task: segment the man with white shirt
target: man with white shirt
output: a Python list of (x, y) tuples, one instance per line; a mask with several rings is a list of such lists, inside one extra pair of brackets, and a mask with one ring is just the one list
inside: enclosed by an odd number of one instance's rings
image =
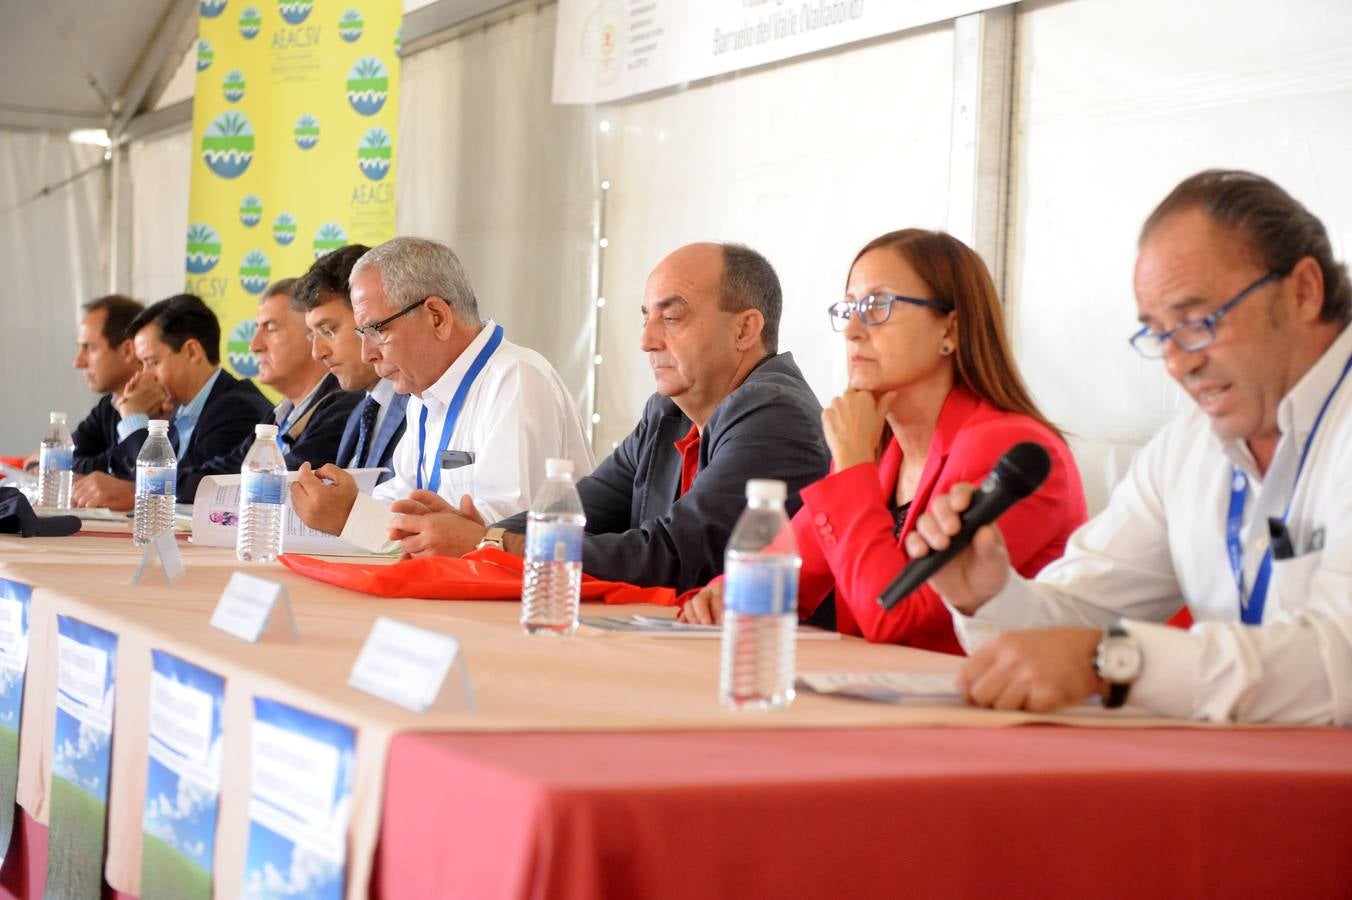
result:
[[(1048, 710), (1101, 694), (1107, 707), (1129, 702), (1156, 714), (1186, 718), (1352, 725), (1352, 327), (1352, 289), (1345, 266), (1335, 261), (1324, 225), (1272, 181), (1243, 171), (1206, 171), (1181, 182), (1144, 225), (1134, 279), (1141, 328), (1130, 340), (1138, 351), (1163, 363), (1198, 405), (1173, 420), (1142, 449), (1106, 510), (1074, 534), (1064, 556), (1029, 582), (1010, 570), (998, 530), (990, 526), (930, 581), (953, 609), (958, 632), (972, 655), (959, 675), (959, 686), (975, 705)], [(906, 545), (912, 557), (947, 546), (973, 493), (966, 485), (932, 504)], [(1161, 624), (1186, 603), (1196, 623), (1188, 632)]]
[(579, 475), (590, 472), (594, 464), (574, 403), (559, 376), (540, 354), (505, 341), (501, 325), (480, 320), (476, 297), (460, 261), (446, 245), (420, 238), (398, 237), (373, 249), (356, 261), (350, 277), (351, 301), (365, 360), (400, 393), (410, 394), (406, 431), (394, 454), (395, 478), (377, 486), (372, 496), (360, 495), (352, 478), (332, 464), (313, 472), (304, 465), (292, 490), (293, 506), (308, 526), (338, 535), (355, 546), (378, 550), (385, 543), (389, 528), (389, 503), (418, 489), (432, 490), (467, 512), (493, 521), (526, 509), (535, 490), (545, 479), (546, 458), (571, 458)]
[(334, 461), (341, 468), (384, 468), (389, 470), (378, 477), (380, 482), (393, 476), (393, 450), (405, 431), (405, 411), (409, 395), (395, 393), (393, 382), (379, 376), (372, 365), (362, 358), (361, 338), (356, 334), (348, 281), (352, 267), (371, 248), (354, 243), (319, 257), (294, 287), (291, 307), (304, 315), (313, 358), (326, 367), (344, 391), (363, 391), (366, 397), (352, 410), (345, 424)]

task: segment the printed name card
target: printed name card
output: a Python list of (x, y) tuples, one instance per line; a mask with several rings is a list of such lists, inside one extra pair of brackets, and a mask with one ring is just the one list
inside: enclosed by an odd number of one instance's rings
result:
[(352, 669), (348, 682), (350, 686), (419, 713), (423, 712), (435, 702), (448, 672), (454, 666), (459, 674), (466, 705), (471, 711), (475, 707), (458, 640), (447, 635), (381, 617), (376, 619)]
[(157, 535), (146, 545), (140, 562), (133, 576), (131, 584), (135, 585), (139, 584), (147, 566), (157, 558), (165, 577), (166, 583), (172, 585), (185, 573), (185, 567), (173, 529), (169, 528)]
[(282, 584), (264, 579), (242, 572), (234, 572), (222, 595), (210, 621), (210, 625), (245, 641), (258, 642), (265, 634), (280, 640), (300, 640), (285, 588)]

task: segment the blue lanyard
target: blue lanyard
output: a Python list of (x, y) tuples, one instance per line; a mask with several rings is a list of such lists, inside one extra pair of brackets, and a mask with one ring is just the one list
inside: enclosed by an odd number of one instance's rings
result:
[[(439, 491), (441, 476), (440, 457), (447, 447), (469, 391), (489, 359), (501, 343), (503, 336), (503, 328), (500, 324), (495, 326), (494, 331), (465, 374), (448, 408), (443, 424), (436, 457), (427, 488), (434, 492)], [(424, 454), (426, 443), (427, 408), (424, 404), (421, 411), (419, 427), (419, 459), (416, 480), (418, 489), (423, 489)]]
[[(1248, 477), (1236, 467), (1232, 466), (1230, 499), (1227, 514), (1226, 535), (1228, 554), (1233, 575), (1239, 595), (1241, 619), (1247, 625), (1261, 625), (1272, 568), (1272, 549), (1269, 544), (1258, 567), (1252, 591), (1247, 598), (1243, 581), (1243, 550), (1240, 538), (1242, 519), (1248, 491)], [(1301, 453), (1291, 493), (1281, 520), (1285, 524), (1288, 520), (1296, 487), (1324, 415), (1352, 366), (1352, 356), (1350, 356), (1341, 374), (1320, 408)]]

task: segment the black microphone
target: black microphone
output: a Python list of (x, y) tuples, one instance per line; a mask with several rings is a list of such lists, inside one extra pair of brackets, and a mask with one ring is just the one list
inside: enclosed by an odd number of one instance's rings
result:
[(1005, 453), (974, 495), (971, 504), (960, 516), (961, 528), (952, 538), (948, 548), (911, 561), (876, 600), (883, 609), (890, 610), (904, 598), (919, 588), (954, 557), (967, 547), (978, 529), (991, 523), (1015, 503), (1033, 492), (1046, 480), (1051, 468), (1051, 459), (1046, 449), (1034, 442), (1021, 442)]

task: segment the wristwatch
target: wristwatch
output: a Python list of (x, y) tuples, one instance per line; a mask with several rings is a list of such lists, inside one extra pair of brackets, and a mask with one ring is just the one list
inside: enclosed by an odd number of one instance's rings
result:
[(1125, 704), (1131, 686), (1141, 675), (1144, 661), (1141, 646), (1121, 623), (1116, 623), (1105, 630), (1104, 636), (1097, 646), (1094, 663), (1096, 674), (1108, 684), (1108, 692), (1102, 704), (1107, 708), (1118, 708)]
[(503, 539), (507, 529), (500, 527), (492, 527), (487, 529), (482, 539), (475, 548), (482, 549), (488, 547), (492, 547), (501, 550), (505, 549)]

